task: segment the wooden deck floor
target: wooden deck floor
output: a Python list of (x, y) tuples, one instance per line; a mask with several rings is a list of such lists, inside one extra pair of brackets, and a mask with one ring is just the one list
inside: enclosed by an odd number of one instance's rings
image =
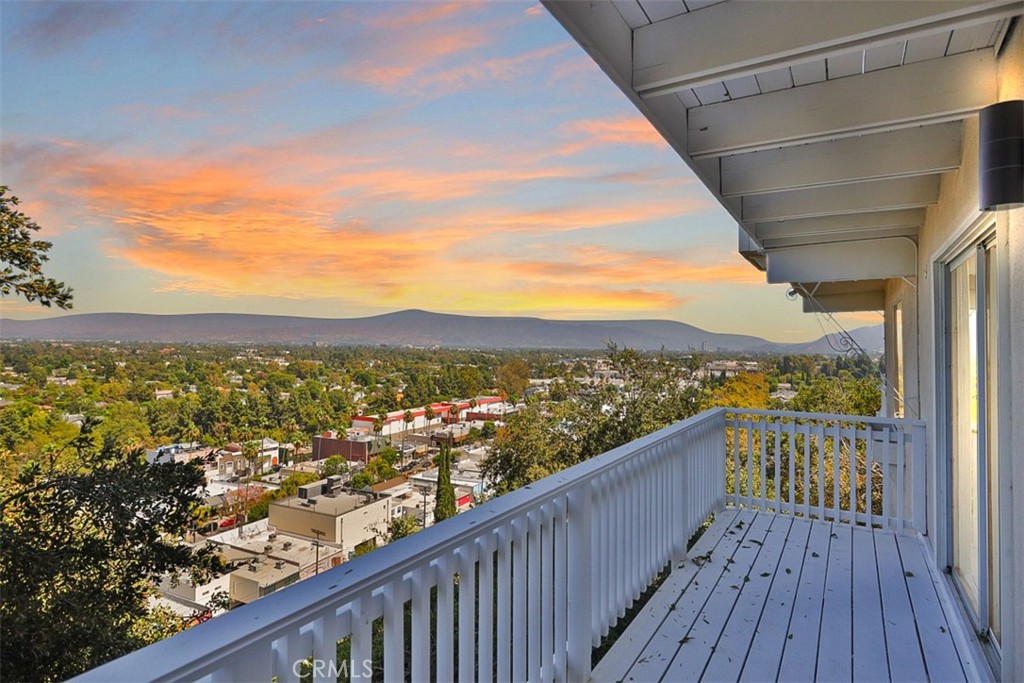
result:
[(598, 665), (592, 681), (928, 681), (979, 680), (979, 672), (943, 582), (926, 559), (924, 545), (918, 536), (730, 508), (721, 514), (691, 551), (689, 560), (677, 567)]

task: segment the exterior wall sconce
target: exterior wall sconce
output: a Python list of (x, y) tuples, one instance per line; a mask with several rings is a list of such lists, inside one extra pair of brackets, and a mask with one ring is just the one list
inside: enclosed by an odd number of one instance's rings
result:
[(1024, 206), (1024, 100), (1011, 100), (988, 106), (981, 110), (979, 116), (979, 187), (980, 209), (984, 211), (1005, 210)]

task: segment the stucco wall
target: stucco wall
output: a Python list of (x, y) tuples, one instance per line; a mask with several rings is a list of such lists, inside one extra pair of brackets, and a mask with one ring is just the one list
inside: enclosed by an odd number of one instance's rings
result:
[[(1002, 606), (1003, 680), (1024, 680), (1024, 418), (1024, 322), (1024, 208), (985, 214), (978, 209), (978, 117), (971, 117), (964, 122), (961, 168), (942, 176), (939, 204), (929, 208), (918, 241), (918, 261), (916, 284), (894, 279), (887, 284), (886, 331), (890, 346), (893, 336), (893, 308), (898, 301), (903, 301), (904, 361), (908, 417), (920, 417), (928, 423), (928, 537), (940, 568), (947, 563), (946, 532), (947, 498), (942, 485), (947, 455), (940, 451), (939, 433), (946, 428), (939, 386), (945, 370), (937, 357), (938, 341), (934, 261), (949, 256), (969, 234), (995, 222), (999, 276), (997, 305), (1000, 333), (998, 356), (1001, 472)], [(999, 54), (998, 83), (994, 101), (1024, 98), (1024, 26), (1019, 23)], [(890, 377), (895, 368), (888, 359)]]

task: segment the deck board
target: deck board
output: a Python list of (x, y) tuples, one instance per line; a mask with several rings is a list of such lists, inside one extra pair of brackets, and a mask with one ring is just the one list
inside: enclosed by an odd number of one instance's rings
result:
[(865, 528), (854, 528), (852, 532), (853, 542), (853, 680), (866, 680), (877, 681), (890, 679), (881, 600), (881, 594), (873, 533)]
[(966, 680), (975, 667), (963, 638), (951, 626), (950, 601), (926, 558), (924, 545), (916, 536), (772, 513), (730, 508), (718, 514), (715, 522), (665, 582), (593, 671), (592, 681), (746, 680), (751, 681)]
[(762, 616), (754, 632), (752, 644), (747, 653), (739, 679), (753, 681), (775, 680), (780, 664), (779, 654), (786, 647), (790, 624), (796, 603), (802, 567), (812, 526), (809, 520), (794, 518), (780, 562), (774, 578)]

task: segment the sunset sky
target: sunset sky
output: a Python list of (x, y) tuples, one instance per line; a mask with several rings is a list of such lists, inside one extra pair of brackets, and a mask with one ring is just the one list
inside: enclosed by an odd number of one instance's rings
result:
[[(736, 225), (613, 84), (539, 4), (514, 2), (455, 3), (163, 2), (2, 2), (2, 162), (1, 177), (54, 244), (49, 273), (75, 287), (75, 313), (114, 311), (173, 313), (223, 311), (347, 318), (412, 308), (454, 313), (587, 319), (660, 318), (684, 321), (713, 331), (749, 333), (784, 342), (820, 337), (819, 323), (736, 254)], [(22, 319), (56, 314), (10, 298), (0, 302), (0, 316)], [(848, 327), (881, 322), (881, 316), (845, 317)]]

